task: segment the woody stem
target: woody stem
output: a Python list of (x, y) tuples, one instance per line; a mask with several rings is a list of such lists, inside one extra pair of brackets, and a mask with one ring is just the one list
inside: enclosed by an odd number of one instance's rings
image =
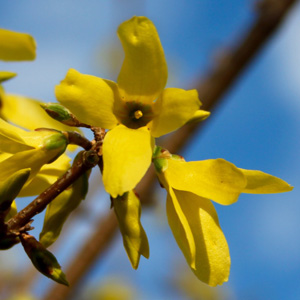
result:
[(18, 233), (19, 229), (28, 224), (33, 217), (37, 214), (43, 211), (49, 203), (53, 200), (73, 183), (82, 175), (87, 171), (97, 165), (99, 160), (98, 154), (95, 150), (85, 151), (82, 159), (80, 159), (75, 163), (72, 166), (67, 172), (28, 205), (7, 222), (7, 231)]

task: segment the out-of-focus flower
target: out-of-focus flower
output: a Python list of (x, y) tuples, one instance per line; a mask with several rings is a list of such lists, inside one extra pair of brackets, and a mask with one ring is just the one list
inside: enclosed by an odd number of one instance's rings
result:
[(125, 52), (125, 58), (118, 79), (116, 83), (93, 76), (81, 74), (73, 69), (69, 70), (66, 77), (56, 88), (56, 96), (59, 102), (68, 108), (80, 121), (91, 125), (109, 129), (104, 140), (103, 151), (104, 168), (103, 173), (103, 180), (106, 191), (114, 198), (133, 189), (143, 176), (151, 163), (151, 158), (154, 145), (154, 138), (161, 136), (177, 129), (183, 125), (196, 115), (198, 119), (204, 119), (210, 114), (200, 109), (201, 103), (196, 90), (184, 90), (176, 88), (165, 88), (167, 80), (167, 66), (162, 48), (156, 28), (150, 20), (145, 17), (135, 17), (121, 24), (117, 31)]
[(4, 29), (0, 29), (0, 60), (9, 61), (17, 61), (30, 60), (34, 60), (36, 56), (36, 45), (35, 41), (31, 35), (25, 33), (21, 33)]
[(210, 200), (225, 205), (230, 205), (237, 201), (240, 193), (255, 193), (259, 194), (270, 193), (278, 193), (291, 191), (292, 187), (284, 181), (278, 178), (260, 171), (241, 169), (222, 159), (214, 159), (199, 161), (185, 162), (180, 156), (173, 155), (157, 146), (154, 155), (154, 162), (159, 180), (167, 192), (167, 211), (168, 221), (174, 236), (191, 269), (200, 280), (212, 286), (218, 285), (228, 280), (230, 269), (230, 257), (227, 243), (219, 224), (217, 213)]
[[(27, 185), (27, 192), (23, 196), (35, 195), (42, 192), (45, 185), (41, 185), (41, 180), (32, 180), (38, 173), (44, 165), (52, 163), (64, 153), (67, 145), (67, 140), (64, 134), (58, 131), (52, 130), (44, 130), (28, 132), (12, 125), (0, 119), (0, 181), (4, 180), (19, 170), (30, 168), (31, 170), (30, 176)], [(69, 159), (65, 156), (60, 159), (59, 165), (56, 161), (56, 168), (52, 169), (51, 164), (48, 169), (44, 168), (40, 175), (45, 180), (51, 180), (53, 176), (59, 176), (69, 163)], [(47, 169), (49, 172), (47, 177)], [(51, 169), (55, 172), (50, 172)]]

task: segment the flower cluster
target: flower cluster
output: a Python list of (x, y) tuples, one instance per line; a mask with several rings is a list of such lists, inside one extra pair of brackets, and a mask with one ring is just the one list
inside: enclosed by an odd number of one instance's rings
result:
[(208, 284), (214, 286), (228, 280), (230, 265), (230, 258), (227, 243), (219, 224), (217, 214), (210, 200), (226, 205), (236, 202), (240, 193), (276, 193), (290, 191), (292, 188), (282, 180), (259, 171), (243, 170), (222, 159), (193, 162), (186, 162), (181, 158), (155, 146), (155, 138), (176, 130), (192, 119), (204, 120), (210, 113), (200, 109), (201, 103), (196, 90), (186, 90), (175, 88), (165, 88), (167, 77), (167, 67), (162, 47), (155, 27), (151, 21), (144, 17), (134, 17), (120, 25), (118, 32), (125, 54), (125, 58), (116, 83), (108, 80), (89, 75), (82, 74), (72, 69), (67, 73), (66, 77), (56, 88), (56, 96), (59, 102), (66, 107), (82, 122), (107, 129), (103, 144), (103, 181), (106, 191), (111, 195), (123, 238), (124, 245), (133, 267), (137, 268), (140, 255), (148, 257), (149, 253), (147, 238), (140, 222), (140, 205), (132, 191), (145, 173), (153, 159), (159, 180), (167, 192), (167, 212), (169, 224), (176, 240), (189, 265), (198, 278)]
[[(218, 285), (228, 280), (230, 268), (230, 257), (227, 243), (219, 223), (216, 211), (211, 201), (224, 205), (234, 204), (241, 193), (278, 193), (290, 191), (292, 187), (283, 180), (260, 171), (241, 169), (222, 159), (187, 162), (180, 156), (172, 154), (156, 145), (155, 139), (176, 130), (191, 121), (203, 121), (210, 113), (202, 110), (197, 91), (177, 88), (165, 88), (168, 75), (165, 57), (156, 28), (147, 17), (134, 17), (120, 25), (118, 32), (125, 54), (125, 58), (116, 82), (80, 73), (73, 69), (69, 70), (65, 78), (55, 89), (56, 96), (60, 104), (43, 105), (44, 112), (37, 101), (16, 95), (7, 95), (0, 85), (0, 117), (32, 131), (23, 130), (0, 119), (0, 193), (7, 200), (0, 202), (0, 243), (2, 238), (13, 245), (21, 240), (23, 247), (37, 269), (45, 275), (62, 284), (68, 284), (55, 258), (46, 248), (57, 239), (66, 219), (86, 196), (90, 166), (85, 169), (68, 185), (53, 198), (47, 209), (39, 243), (23, 229), (16, 235), (5, 232), (5, 222), (17, 212), (13, 201), (15, 197), (41, 194), (63, 174), (69, 166), (70, 159), (64, 153), (70, 141), (66, 125), (91, 128), (96, 138), (90, 143), (83, 136), (78, 144), (87, 150), (78, 153), (72, 165), (75, 169), (82, 166), (88, 152), (92, 153), (91, 166), (99, 165), (103, 175), (104, 188), (110, 196), (123, 239), (123, 243), (133, 268), (138, 268), (140, 256), (149, 257), (149, 246), (147, 237), (140, 220), (141, 212), (140, 200), (134, 189), (153, 162), (159, 182), (167, 192), (166, 206), (168, 221), (174, 236), (191, 269), (200, 280), (212, 286)], [(0, 60), (30, 60), (35, 58), (35, 42), (29, 35), (0, 30)], [(16, 74), (0, 71), (0, 82), (9, 79)], [(46, 115), (46, 111), (61, 124)], [(15, 210), (7, 216), (8, 208)], [(14, 190), (13, 196), (6, 196)]]

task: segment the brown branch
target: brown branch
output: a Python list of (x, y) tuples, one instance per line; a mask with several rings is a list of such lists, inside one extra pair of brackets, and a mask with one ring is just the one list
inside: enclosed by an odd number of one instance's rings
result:
[[(200, 97), (203, 101), (203, 109), (210, 110), (217, 104), (225, 93), (229, 89), (251, 60), (265, 44), (278, 27), (285, 16), (296, 0), (266, 0), (259, 2), (257, 19), (244, 38), (236, 47), (225, 55), (222, 60), (210, 73), (203, 82), (198, 85), (198, 89)], [(71, 263), (67, 271), (67, 277), (72, 288), (68, 289), (64, 287), (56, 285), (45, 296), (44, 300), (50, 300), (54, 299), (61, 300), (67, 299), (80, 280), (85, 274), (94, 261), (104, 252), (116, 231), (117, 225), (114, 215), (110, 212), (106, 218), (98, 224), (95, 231), (81, 248)], [(174, 153), (183, 147), (186, 142), (200, 126), (199, 124), (190, 124), (183, 127), (172, 136), (166, 140), (163, 146)], [(154, 169), (150, 169), (138, 187), (138, 192), (142, 199), (147, 198), (153, 189), (152, 185), (155, 179)], [(97, 240), (101, 238), (101, 243)]]
[(68, 140), (69, 144), (77, 145), (82, 147), (82, 148), (86, 150), (90, 150), (91, 149), (93, 144), (87, 139), (83, 136), (77, 132), (73, 131), (67, 131), (63, 133), (66, 135), (66, 136)]

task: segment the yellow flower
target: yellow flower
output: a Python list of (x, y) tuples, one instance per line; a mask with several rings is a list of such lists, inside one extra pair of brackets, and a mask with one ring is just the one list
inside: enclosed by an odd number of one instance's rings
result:
[(186, 90), (175, 88), (165, 88), (167, 80), (167, 66), (162, 48), (156, 28), (150, 20), (145, 17), (134, 17), (120, 25), (118, 32), (125, 54), (125, 58), (116, 83), (90, 75), (81, 74), (73, 69), (69, 70), (66, 77), (56, 88), (56, 98), (84, 123), (103, 128), (109, 129), (104, 141), (103, 150), (104, 169), (103, 174), (103, 180), (106, 191), (114, 198), (133, 189), (143, 176), (151, 163), (151, 157), (154, 145), (154, 138), (161, 136), (177, 129), (195, 116), (200, 119), (207, 117), (209, 113), (199, 110), (201, 103), (196, 90)]
[[(39, 194), (52, 183), (55, 179), (63, 174), (69, 165), (69, 159), (66, 155), (60, 156), (65, 151), (67, 144), (66, 137), (60, 132), (51, 130), (47, 130), (27, 132), (0, 119), (0, 181), (4, 180), (19, 170), (30, 168), (31, 170), (30, 176), (28, 182), (21, 191), (20, 196), (29, 196)], [(47, 167), (43, 166), (49, 164)]]
[(227, 243), (219, 224), (217, 213), (210, 200), (225, 205), (229, 205), (237, 201), (240, 193), (278, 193), (291, 191), (292, 187), (284, 181), (278, 178), (260, 171), (241, 169), (222, 159), (214, 159), (199, 161), (186, 162), (181, 158), (157, 147), (154, 154), (154, 162), (159, 180), (167, 192), (167, 211), (168, 221), (174, 236), (191, 269), (200, 280), (212, 286), (218, 285), (228, 280), (230, 269), (230, 257)]

